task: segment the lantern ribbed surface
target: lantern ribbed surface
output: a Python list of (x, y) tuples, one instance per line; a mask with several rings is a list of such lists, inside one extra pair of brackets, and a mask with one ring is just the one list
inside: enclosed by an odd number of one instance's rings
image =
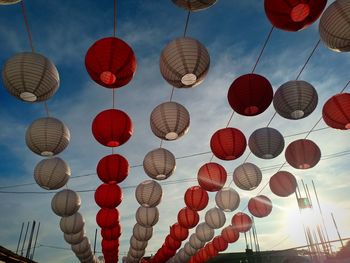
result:
[(101, 180), (105, 183), (120, 183), (125, 180), (125, 179), (128, 175), (130, 168), (127, 159), (122, 156), (118, 154), (113, 154), (104, 157), (100, 160), (97, 166), (97, 174), (100, 180)]
[(64, 233), (64, 238), (66, 242), (72, 245), (77, 244), (81, 242), (82, 242), (83, 238), (85, 237), (85, 233), (84, 229), (79, 232), (75, 234), (68, 234)]
[(175, 239), (170, 235), (168, 235), (165, 240), (164, 245), (170, 249), (175, 251), (181, 247), (181, 242)]
[(58, 157), (53, 157), (55, 158), (44, 159), (37, 164), (34, 170), (34, 178), (37, 184), (41, 187), (47, 190), (55, 190), (60, 188), (64, 186), (68, 181), (71, 175), (71, 171), (69, 166), (65, 161)]
[(183, 248), (181, 248), (178, 253), (179, 260), (182, 262), (187, 262), (189, 259), (189, 257), (185, 252)]
[(108, 240), (114, 240), (118, 239), (121, 235), (121, 233), (122, 233), (120, 224), (118, 223), (117, 225), (112, 228), (105, 228), (101, 229), (101, 235), (103, 239)]
[(157, 208), (158, 207), (147, 207), (149, 208), (143, 207), (142, 206), (138, 208), (135, 216), (136, 218), (137, 223), (144, 227), (153, 227), (158, 222), (159, 218), (159, 212)]
[(182, 8), (186, 10), (193, 11), (200, 11), (208, 8), (215, 4), (218, 1), (216, 0), (172, 0), (173, 3)]
[(207, 49), (198, 41), (192, 38), (186, 37), (180, 37), (169, 43), (162, 51), (160, 59), (160, 70), (163, 77), (170, 85), (179, 88), (188, 88), (197, 86), (204, 81), (210, 66), (210, 58)]
[(237, 191), (229, 187), (225, 187), (216, 193), (215, 200), (217, 206), (225, 212), (231, 212), (237, 209), (240, 203), (240, 197)]
[(250, 190), (248, 191), (255, 189), (261, 182), (262, 178), (262, 174), (260, 169), (256, 165), (247, 162), (243, 164), (238, 166), (234, 171), (233, 176), (233, 180), (234, 182), (237, 186), (238, 187), (243, 190)]
[(237, 241), (239, 238), (239, 233), (234, 226), (230, 225), (226, 227), (221, 231), (221, 235), (225, 240), (225, 241), (229, 243), (233, 243)]
[(279, 171), (270, 178), (269, 183), (270, 188), (272, 192), (278, 196), (282, 197), (286, 197), (289, 196), (294, 193), (297, 187), (297, 181), (295, 177), (290, 173), (286, 171)]
[(0, 0), (0, 5), (8, 5), (15, 4), (21, 2), (21, 0)]
[(260, 218), (268, 216), (271, 213), (272, 209), (272, 204), (271, 200), (267, 197), (263, 195), (259, 195), (250, 199), (248, 203), (248, 209), (251, 214), (256, 217)]
[(76, 212), (76, 213), (70, 216), (61, 218), (60, 223), (60, 227), (63, 233), (64, 232), (66, 234), (75, 234), (83, 230), (85, 222), (84, 218), (82, 216), (79, 212)]
[(22, 52), (24, 53), (19, 53), (7, 60), (3, 68), (2, 75), (4, 85), (8, 92), (19, 99), (28, 102), (45, 101), (54, 95), (58, 88), (60, 83), (59, 74), (54, 64), (48, 59), (40, 54), (32, 52)]
[(119, 224), (120, 216), (119, 211), (116, 209), (105, 208), (101, 208), (97, 214), (96, 217), (96, 222), (99, 227), (104, 228), (112, 228)]
[(226, 220), (226, 218), (224, 212), (220, 209), (216, 207), (215, 207), (208, 210), (205, 215), (205, 221), (208, 226), (214, 229), (216, 229), (220, 228), (225, 224)]
[(319, 27), (319, 31), (321, 39), (328, 48), (334, 51), (343, 52), (350, 52), (350, 27), (349, 23), (350, 13), (350, 2), (347, 0), (338, 0), (330, 4), (322, 15), (320, 20)]
[(194, 232), (190, 237), (189, 239), (189, 243), (191, 246), (192, 247), (198, 250), (199, 249), (201, 249), (205, 244), (205, 242), (201, 241)]
[(201, 187), (199, 186), (194, 186), (189, 188), (188, 188), (185, 193), (184, 200), (187, 207), (195, 211), (200, 211), (204, 209), (207, 206), (209, 199), (208, 193)]
[(79, 195), (74, 191), (68, 189), (64, 189), (64, 190), (57, 192), (52, 199), (51, 204), (52, 209), (55, 214), (61, 217), (65, 217), (70, 216), (77, 212), (79, 209), (81, 205), (81, 200)]
[(319, 161), (321, 157), (321, 152), (319, 148), (313, 141), (306, 139), (299, 139), (301, 140), (292, 141), (294, 142), (290, 143), (286, 149), (285, 154), (286, 161), (293, 167), (297, 169), (308, 169), (314, 167)]
[(130, 249), (129, 252), (132, 257), (136, 258), (140, 258), (144, 256), (145, 252), (145, 250), (140, 250)]
[(130, 239), (130, 245), (133, 249), (138, 250), (143, 250), (147, 247), (148, 243), (147, 241), (140, 241), (136, 239), (132, 236)]
[(195, 231), (197, 238), (203, 242), (207, 242), (211, 240), (214, 236), (214, 229), (212, 228), (207, 224), (203, 222), (204, 223), (201, 223), (197, 226)]
[(197, 252), (197, 249), (192, 247), (190, 243), (188, 241), (184, 246), (184, 250), (186, 254), (190, 256), (194, 256)]
[(137, 240), (142, 241), (147, 241), (152, 238), (153, 232), (153, 228), (151, 227), (143, 227), (143, 226), (139, 224), (135, 224), (133, 228), (133, 235)]
[(350, 93), (342, 93), (331, 97), (324, 105), (323, 107), (322, 114), (323, 119), (328, 126), (332, 128), (344, 130), (350, 129)]
[(294, 120), (301, 119), (306, 117), (310, 115), (315, 109), (318, 103), (318, 97), (317, 92), (313, 86), (307, 82), (298, 80), (293, 80), (285, 83), (280, 86), (275, 93), (273, 100), (273, 104), (276, 111), (279, 115), (287, 119)]
[(102, 250), (104, 251), (108, 251), (108, 250), (110, 251), (117, 250), (119, 246), (119, 240), (108, 240), (102, 239), (101, 244)]
[(35, 120), (28, 128), (26, 132), (26, 143), (29, 149), (35, 153), (41, 156), (52, 156), (58, 154), (64, 150), (68, 146), (70, 138), (70, 133), (68, 129), (64, 123), (59, 120), (55, 118), (50, 117), (46, 117)]
[(266, 127), (255, 130), (249, 138), (248, 143), (250, 149), (253, 154), (259, 158), (266, 159), (272, 159), (278, 156), (283, 151), (285, 144), (282, 134), (277, 130), (269, 127)]
[(154, 179), (159, 180), (164, 180), (166, 179), (173, 174), (176, 168), (176, 160), (174, 155), (169, 151), (163, 148), (158, 148), (156, 149), (151, 151), (147, 153), (143, 161), (143, 166), (144, 170), (148, 176)]
[(82, 241), (82, 242), (79, 243), (71, 246), (72, 249), (74, 253), (79, 254), (83, 253), (90, 250), (91, 249), (90, 244), (90, 243), (87, 237), (84, 237)]
[(115, 184), (101, 184), (96, 190), (94, 195), (95, 201), (98, 206), (102, 208), (114, 208), (118, 206), (122, 202), (123, 196), (121, 188), (117, 185)]
[(228, 242), (222, 237), (220, 236), (218, 236), (214, 238), (212, 242), (214, 247), (217, 251), (221, 252), (226, 250), (228, 246)]
[(158, 205), (161, 201), (162, 197), (162, 189), (159, 183), (156, 182), (152, 180), (146, 180), (138, 185), (135, 191), (135, 195), (136, 199), (141, 206), (148, 207), (154, 207)]
[(181, 241), (187, 239), (189, 232), (187, 228), (183, 227), (178, 223), (176, 223), (172, 225), (170, 229), (170, 236), (176, 240)]
[(195, 211), (194, 211), (187, 207), (185, 207), (180, 210), (177, 216), (178, 222), (181, 226), (186, 228), (189, 229), (193, 228), (194, 227), (198, 224), (199, 220), (199, 214)]
[(185, 107), (178, 103), (174, 102), (166, 102), (157, 106), (152, 112), (150, 116), (150, 123), (151, 129), (155, 136), (165, 140), (175, 140), (186, 134), (189, 128), (190, 122), (190, 117), (189, 113)]
[(238, 232), (243, 233), (249, 231), (252, 226), (252, 221), (250, 217), (247, 214), (240, 212), (233, 216), (231, 222), (232, 224)]
[(199, 171), (198, 172), (197, 179), (200, 186), (207, 191), (213, 192), (216, 191), (220, 190), (225, 184), (227, 177), (227, 173), (224, 167), (217, 163), (211, 162), (212, 163), (207, 163), (200, 167)]

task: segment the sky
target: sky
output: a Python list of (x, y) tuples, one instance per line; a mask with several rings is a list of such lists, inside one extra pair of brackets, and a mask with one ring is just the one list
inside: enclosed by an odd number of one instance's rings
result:
[[(93, 192), (101, 183), (95, 173), (97, 162), (104, 156), (110, 154), (110, 149), (99, 144), (93, 137), (91, 131), (91, 122), (100, 111), (112, 107), (111, 91), (96, 84), (89, 78), (84, 65), (85, 54), (90, 45), (98, 39), (113, 35), (113, 0), (89, 1), (56, 1), (32, 0), (26, 1), (27, 15), (32, 33), (35, 50), (51, 59), (57, 67), (61, 81), (59, 90), (48, 102), (50, 114), (64, 122), (71, 131), (71, 143), (59, 156), (69, 163), (73, 173), (67, 187), (73, 190), (93, 190), (81, 193), (82, 205), (79, 211), (83, 214), (88, 237), (92, 242), (96, 228), (95, 215), (99, 209), (94, 201)], [(271, 26), (264, 13), (263, 1), (257, 0), (236, 1), (219, 0), (217, 4), (205, 11), (194, 13), (190, 17), (187, 35), (198, 40), (206, 46), (212, 59), (208, 75), (202, 84), (192, 89), (175, 89), (173, 99), (186, 107), (190, 113), (191, 123), (188, 134), (175, 141), (163, 143), (163, 147), (169, 150), (177, 157), (210, 151), (209, 143), (211, 135), (217, 130), (225, 127), (232, 112), (226, 97), (229, 86), (238, 76), (251, 72)], [(151, 131), (149, 124), (150, 113), (158, 104), (170, 100), (171, 88), (159, 72), (159, 56), (166, 44), (183, 33), (187, 13), (173, 4), (170, 0), (129, 0), (117, 2), (117, 36), (126, 41), (134, 50), (138, 61), (137, 71), (133, 80), (126, 86), (116, 91), (116, 107), (128, 113), (134, 123), (134, 134), (128, 142), (115, 150), (126, 157), (131, 165), (140, 165), (147, 153), (159, 146), (160, 141)], [(313, 179), (317, 188), (330, 238), (338, 239), (329, 213), (334, 213), (342, 237), (350, 237), (350, 226), (347, 221), (350, 215), (349, 192), (350, 182), (348, 178), (350, 145), (349, 132), (330, 129), (325, 129), (310, 133), (309, 138), (319, 146), (323, 157), (316, 167), (308, 170), (298, 170), (286, 165), (283, 169), (292, 173), (310, 187)], [(34, 259), (39, 262), (78, 262), (59, 229), (59, 218), (51, 210), (51, 199), (54, 193), (34, 194), (12, 193), (0, 193), (0, 244), (12, 250), (16, 249), (22, 223), (33, 220), (40, 221), (41, 227)], [(43, 103), (27, 104), (9, 95), (1, 82), (0, 93), (0, 187), (30, 183), (34, 183), (33, 169), (42, 158), (31, 152), (25, 144), (25, 130), (35, 119), (46, 116)], [(285, 119), (277, 115), (269, 126), (278, 129), (285, 137), (286, 146), (294, 140), (303, 138), (305, 134), (288, 136), (309, 131), (321, 117), (322, 107), (326, 100), (341, 90), (349, 80), (350, 57), (348, 53), (337, 53), (327, 49), (321, 42), (300, 78), (312, 84), (318, 92), (319, 103), (315, 111), (307, 118), (295, 121)], [(255, 72), (268, 78), (275, 91), (283, 83), (295, 79), (319, 38), (317, 23), (300, 32), (287, 32), (276, 29), (272, 34)], [(160, 218), (146, 250), (146, 256), (158, 251), (169, 231), (169, 226), (176, 222), (177, 213), (184, 205), (183, 196), (187, 188), (197, 184), (196, 178), (198, 169), (212, 157), (208, 154), (178, 160), (175, 174), (161, 183), (163, 188), (163, 199), (159, 206)], [(306, 244), (294, 195), (284, 198), (275, 196), (268, 187), (261, 192), (272, 200), (274, 207), (269, 217), (255, 220), (261, 250), (283, 249)], [(16, 53), (30, 50), (20, 5), (0, 6), (0, 65)], [(131, 169), (127, 179), (122, 183), (124, 200), (119, 207), (123, 232), (120, 241), (121, 258), (128, 250), (138, 204), (134, 196), (135, 186), (148, 178), (141, 166)], [(247, 192), (234, 187), (241, 194), (241, 204), (236, 211), (226, 214), (226, 225), (230, 224), (232, 216), (238, 211), (244, 210), (249, 199), (258, 193), (285, 160), (283, 153), (273, 160), (263, 160), (250, 155), (248, 161), (258, 165), (263, 171), (263, 181), (256, 190)], [(266, 126), (274, 113), (274, 109), (271, 105), (263, 114), (253, 117), (246, 117), (234, 114), (230, 126), (240, 129), (248, 139), (252, 131)], [(227, 186), (231, 182), (233, 170), (245, 160), (249, 153), (248, 147), (242, 157), (233, 161), (212, 160), (223, 165), (228, 173)], [(47, 192), (34, 184), (21, 187), (4, 188), (0, 191), (31, 192)], [(230, 245), (227, 252), (245, 251), (245, 243), (242, 237), (238, 242)], [(215, 193), (210, 193), (208, 209), (215, 206)], [(322, 119), (315, 129), (326, 127)], [(96, 250), (101, 252), (99, 236)], [(64, 249), (53, 249), (42, 245), (58, 247)], [(205, 210), (199, 215), (203, 222)], [(93, 175), (74, 178), (88, 173)]]

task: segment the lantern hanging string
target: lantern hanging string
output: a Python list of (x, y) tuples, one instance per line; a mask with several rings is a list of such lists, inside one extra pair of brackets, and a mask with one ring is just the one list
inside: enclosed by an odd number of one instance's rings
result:
[(116, 5), (117, 5), (116, 0), (114, 0), (114, 27), (113, 36), (116, 37), (116, 28), (117, 24), (116, 17), (117, 14), (116, 13), (117, 10), (115, 9), (117, 8)]
[(45, 112), (46, 112), (47, 117), (50, 117), (48, 106), (47, 101), (44, 101)]
[(263, 47), (261, 51), (253, 68), (251, 72), (251, 73), (255, 73), (254, 72), (260, 60), (267, 45), (271, 37), (272, 33), (274, 29), (274, 26), (272, 26), (264, 43)]
[(22, 11), (25, 24), (28, 36), (29, 42), (32, 52), (35, 52), (34, 46), (33, 44), (31, 31), (29, 25), (28, 19), (27, 18), (26, 9), (25, 7), (24, 0), (22, 0), (21, 3)]

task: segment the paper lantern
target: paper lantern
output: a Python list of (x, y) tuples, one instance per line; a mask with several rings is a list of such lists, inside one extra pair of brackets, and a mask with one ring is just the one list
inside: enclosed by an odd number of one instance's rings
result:
[(121, 227), (119, 223), (112, 228), (102, 228), (101, 231), (101, 235), (103, 239), (108, 240), (117, 240), (121, 235)]
[(209, 199), (208, 193), (202, 188), (199, 186), (195, 186), (188, 188), (185, 193), (184, 199), (186, 206), (192, 210), (196, 211), (200, 211), (204, 209), (207, 206)]
[(207, 262), (209, 259), (209, 257), (205, 249), (201, 249), (198, 253), (197, 256), (200, 262)]
[(158, 222), (159, 218), (159, 213), (157, 208), (155, 207), (148, 207), (150, 208), (142, 207), (142, 206), (138, 208), (135, 216), (136, 218), (137, 223), (144, 227), (151, 227), (155, 225)]
[(232, 109), (236, 112), (241, 115), (248, 116), (254, 116), (260, 114), (266, 110), (272, 102), (273, 96), (273, 90), (271, 85), (269, 81), (264, 77), (260, 75), (256, 74), (247, 74), (239, 77), (232, 83), (229, 89), (227, 97), (230, 105)]
[(237, 191), (229, 187), (225, 187), (216, 193), (215, 200), (217, 206), (225, 212), (231, 212), (238, 208), (238, 207), (240, 203), (240, 197)]
[(217, 256), (219, 252), (214, 246), (212, 242), (208, 243), (205, 247), (205, 250), (209, 258), (213, 258)]
[(138, 185), (135, 191), (135, 195), (136, 199), (141, 206), (148, 207), (153, 207), (157, 206), (160, 202), (162, 198), (162, 189), (160, 185), (156, 182), (152, 180), (146, 180)]
[(109, 251), (117, 250), (119, 247), (119, 241), (117, 240), (110, 240), (102, 239), (101, 244), (102, 250), (106, 251), (110, 250)]
[[(203, 241), (199, 239), (195, 233), (194, 233), (190, 236), (189, 241), (189, 243), (193, 248), (199, 250), (197, 249), (201, 249), (204, 246), (206, 241)], [(204, 227), (200, 227), (203, 228), (199, 231), (203, 232), (204, 230), (209, 232), (210, 235), (210, 233), (211, 230), (209, 230)], [(202, 237), (203, 235), (203, 237), (208, 235), (208, 234), (205, 235), (201, 234)], [(208, 228), (210, 229), (209, 226)], [(204, 224), (203, 222), (202, 224)]]
[(197, 249), (193, 248), (188, 241), (184, 246), (184, 250), (186, 254), (190, 256), (194, 256), (197, 252)]
[(208, 8), (215, 4), (218, 1), (216, 0), (176, 0), (172, 0), (174, 4), (186, 10), (192, 11), (200, 11)]
[(94, 196), (97, 205), (101, 207), (102, 208), (114, 208), (118, 206), (122, 202), (123, 196), (121, 188), (118, 185), (114, 184), (101, 184), (96, 190)]
[(92, 132), (95, 139), (101, 144), (108, 147), (117, 147), (127, 142), (132, 135), (133, 131), (133, 125), (131, 120), (129, 116), (124, 112), (120, 110), (114, 109), (109, 109), (101, 112), (95, 117), (92, 123)]
[(79, 254), (83, 253), (84, 252), (89, 251), (91, 250), (90, 243), (87, 237), (84, 237), (82, 241), (82, 242), (79, 243), (71, 246), (72, 249), (74, 253)]
[(274, 107), (277, 113), (281, 116), (287, 119), (295, 120), (304, 118), (310, 115), (315, 109), (318, 103), (318, 97), (317, 92), (312, 85), (305, 81), (297, 80), (292, 80), (294, 81), (289, 81), (281, 85), (277, 90), (274, 95), (273, 102)]
[(118, 154), (112, 154), (104, 157), (98, 162), (97, 169), (97, 174), (100, 179), (105, 183), (116, 183), (118, 184), (124, 181), (127, 176), (128, 176), (130, 168), (128, 161), (122, 156)]
[(214, 229), (216, 229), (220, 228), (225, 224), (226, 220), (226, 218), (224, 212), (220, 209), (216, 207), (215, 207), (208, 210), (205, 215), (205, 221), (208, 226)]
[(172, 250), (176, 250), (175, 251), (180, 248), (181, 244), (181, 242), (180, 241), (175, 239), (170, 235), (168, 235), (165, 240), (165, 246)]
[(221, 235), (224, 240), (229, 243), (233, 243), (237, 241), (239, 238), (239, 233), (234, 226), (230, 225), (226, 227), (221, 231)]
[(233, 216), (231, 221), (232, 225), (238, 232), (243, 233), (249, 231), (252, 226), (252, 221), (250, 217), (247, 214), (240, 212)]
[(343, 52), (350, 52), (350, 36), (349, 27), (350, 5), (349, 1), (345, 0), (338, 0), (330, 4), (322, 15), (320, 20), (319, 27), (319, 31), (321, 39), (328, 48), (334, 51)]
[[(7, 91), (12, 95), (23, 101), (32, 102), (44, 101), (52, 97), (58, 89), (60, 82), (59, 74), (54, 64), (47, 58), (40, 54), (32, 52), (20, 52), (5, 62), (2, 72), (3, 83)], [(10, 3), (15, 1), (5, 1)], [(2, 0), (0, 5), (5, 2)]]
[(55, 158), (44, 159), (37, 164), (34, 170), (34, 178), (37, 184), (41, 187), (47, 190), (55, 190), (60, 188), (64, 186), (68, 181), (71, 175), (71, 171), (69, 166), (65, 161), (58, 157), (53, 157)]
[(212, 135), (210, 142), (210, 146), (213, 153), (216, 157), (222, 160), (233, 160), (239, 158), (244, 152), (246, 148), (247, 143), (244, 134), (240, 130), (233, 128), (225, 128), (217, 131)]
[(306, 139), (301, 139), (294, 141), (287, 146), (285, 153), (285, 157), (288, 163), (293, 167), (297, 169), (308, 169), (314, 167), (319, 161), (321, 157), (321, 152), (319, 148), (313, 141)]
[(189, 88), (194, 87), (203, 82), (208, 72), (210, 64), (210, 59), (209, 54), (205, 46), (195, 39), (187, 37), (179, 37), (168, 44), (162, 51), (160, 59), (160, 70), (163, 77), (170, 85), (179, 88)]
[(152, 111), (150, 118), (150, 123), (151, 129), (155, 136), (165, 140), (175, 140), (186, 134), (189, 128), (190, 122), (190, 117), (189, 113), (185, 107), (178, 103), (171, 101), (173, 102), (166, 102), (159, 105)]
[(189, 257), (185, 252), (183, 248), (181, 248), (178, 253), (178, 256), (181, 262), (187, 262), (189, 259)]
[(0, 5), (10, 5), (15, 4), (21, 2), (21, 0), (0, 0)]
[(185, 207), (180, 210), (177, 217), (178, 223), (183, 227), (187, 229), (190, 229), (194, 227), (198, 224), (199, 220), (199, 214), (195, 211), (187, 207)]
[(240, 189), (245, 190), (250, 190), (248, 191), (255, 189), (261, 182), (262, 178), (262, 174), (260, 169), (255, 165), (247, 162), (240, 165), (234, 170), (233, 176), (233, 180), (234, 182)]
[(248, 203), (248, 209), (251, 214), (256, 217), (260, 218), (268, 216), (271, 213), (272, 209), (272, 204), (271, 200), (267, 197), (263, 195), (258, 195), (258, 196), (251, 198)]
[(70, 138), (70, 133), (68, 129), (63, 122), (55, 118), (49, 117), (41, 118), (34, 121), (28, 128), (26, 132), (26, 143), (29, 149), (33, 152), (39, 155), (46, 157), (55, 155), (60, 153), (68, 146)]
[(151, 151), (147, 153), (143, 161), (143, 166), (144, 170), (148, 176), (154, 179), (159, 180), (164, 180), (171, 176), (174, 172), (176, 167), (176, 163), (175, 156), (169, 151), (163, 148), (158, 148), (156, 149)]
[(67, 189), (61, 191), (56, 193), (52, 199), (51, 204), (52, 209), (55, 214), (61, 217), (71, 216), (72, 215), (78, 211), (81, 205), (81, 200), (79, 195), (74, 191)]
[(218, 236), (213, 239), (212, 243), (214, 247), (217, 251), (221, 252), (226, 250), (228, 246), (228, 242), (222, 237), (220, 236)]
[(92, 259), (93, 255), (92, 254), (91, 248), (89, 246), (88, 249), (79, 253), (77, 253), (75, 252), (76, 255), (80, 261), (84, 261), (82, 260), (86, 261), (88, 259)]
[(196, 228), (195, 232), (198, 239), (202, 241), (203, 242), (207, 242), (211, 240), (214, 236), (214, 229), (210, 227), (207, 223), (200, 223)]
[(224, 167), (217, 163), (211, 162), (212, 163), (207, 163), (205, 164), (199, 169), (197, 177), (199, 185), (204, 189), (211, 192), (217, 191), (221, 189), (224, 185), (226, 181), (227, 177), (227, 173)]
[(78, 212), (76, 212), (76, 213), (70, 216), (66, 217), (62, 217), (60, 221), (60, 230), (66, 234), (74, 234), (78, 233), (82, 231), (84, 227), (85, 221), (81, 214)]
[(82, 242), (83, 238), (85, 237), (85, 233), (84, 229), (79, 232), (75, 234), (68, 234), (64, 233), (64, 238), (66, 242), (72, 245), (77, 244), (81, 242)]
[(255, 130), (250, 137), (248, 143), (250, 149), (253, 154), (259, 158), (266, 159), (271, 159), (276, 157), (283, 151), (285, 143), (282, 134), (277, 130), (269, 127), (265, 127)]
[(133, 77), (135, 73), (137, 65), (135, 55), (133, 51), (129, 45), (121, 39), (113, 37), (106, 38), (103, 38), (95, 42), (88, 50), (85, 57), (85, 63), (86, 69), (92, 80), (98, 84), (107, 88), (119, 88), (129, 83)]
[(332, 97), (325, 103), (323, 107), (322, 114), (323, 119), (328, 126), (332, 128), (344, 130), (350, 129), (350, 93), (341, 93), (343, 94), (338, 94)]
[(132, 236), (130, 239), (130, 245), (133, 249), (138, 250), (143, 250), (147, 247), (148, 243), (147, 241), (140, 241), (136, 239), (136, 238)]
[(170, 229), (170, 236), (176, 240), (181, 241), (187, 239), (189, 232), (187, 228), (183, 227), (178, 223), (176, 223), (172, 225)]
[(289, 196), (294, 193), (297, 187), (297, 182), (294, 176), (290, 173), (286, 171), (279, 171), (270, 178), (269, 183), (270, 188), (272, 192), (278, 196), (282, 197), (286, 197)]
[(144, 256), (145, 252), (145, 250), (138, 250), (130, 249), (129, 251), (130, 255), (134, 257), (135, 258), (140, 258)]
[(105, 208), (101, 208), (97, 214), (96, 217), (96, 221), (98, 225), (102, 228), (112, 228), (116, 227), (119, 223), (120, 215), (118, 210), (116, 209)]
[(143, 227), (143, 226), (139, 224), (135, 224), (133, 228), (133, 235), (135, 238), (136, 239), (140, 241), (147, 241), (152, 238), (153, 232), (153, 228), (151, 227)]

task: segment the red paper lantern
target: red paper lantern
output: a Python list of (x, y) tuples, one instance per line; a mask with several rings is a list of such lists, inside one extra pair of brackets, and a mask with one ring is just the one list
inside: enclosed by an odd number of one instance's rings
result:
[(206, 251), (205, 249), (201, 249), (198, 254), (198, 259), (199, 257), (200, 262), (205, 262), (209, 260), (209, 256)]
[(297, 185), (297, 182), (294, 176), (290, 173), (286, 171), (279, 171), (270, 178), (269, 183), (270, 188), (272, 192), (278, 196), (282, 197), (286, 197), (294, 193), (296, 189)]
[(227, 173), (224, 167), (219, 164), (212, 162), (211, 163), (207, 163), (205, 164), (199, 169), (197, 177), (200, 186), (204, 189), (211, 192), (218, 191), (224, 186), (227, 178)]
[(121, 183), (128, 175), (130, 167), (129, 166), (128, 161), (122, 156), (117, 154), (113, 154), (104, 157), (100, 160), (97, 166), (97, 174), (100, 179), (101, 180), (105, 183)]
[(271, 200), (267, 197), (263, 195), (259, 195), (250, 199), (248, 203), (248, 209), (253, 216), (261, 218), (264, 217), (268, 216), (271, 213), (272, 209), (272, 204)]
[(118, 185), (114, 184), (102, 184), (96, 189), (94, 197), (97, 205), (103, 208), (114, 208), (118, 206), (122, 201), (123, 197), (121, 189)]
[(235, 227), (231, 225), (226, 227), (222, 230), (221, 235), (225, 240), (225, 241), (229, 243), (233, 243), (237, 241), (239, 238), (239, 233)]
[(350, 129), (350, 93), (341, 93), (343, 94), (338, 94), (332, 97), (324, 104), (322, 113), (323, 119), (328, 126), (337, 129), (345, 130)]
[(205, 248), (206, 252), (210, 259), (211, 258), (215, 257), (217, 256), (219, 252), (214, 246), (212, 242), (211, 242), (209, 243), (205, 246)]
[(263, 112), (268, 108), (272, 101), (273, 97), (273, 90), (271, 85), (269, 81), (264, 77), (260, 75), (256, 74), (247, 74), (239, 77), (232, 83), (228, 92), (228, 100), (230, 105), (233, 110), (239, 114), (246, 116), (254, 116), (259, 114)]
[(124, 112), (120, 110), (114, 109), (109, 109), (101, 112), (97, 115), (93, 121), (92, 126), (92, 132), (95, 139), (101, 144), (108, 147), (117, 147), (127, 142), (132, 135), (133, 131), (133, 125), (131, 120), (129, 116)]
[(244, 152), (246, 148), (247, 144), (246, 139), (244, 135), (240, 130), (233, 128), (226, 128), (216, 131), (212, 136), (210, 142), (210, 146), (213, 153), (216, 157), (222, 160), (233, 160), (239, 158)]
[(218, 236), (214, 238), (212, 242), (214, 247), (217, 251), (221, 252), (226, 250), (228, 246), (228, 242), (222, 237), (220, 236)]
[(243, 233), (249, 231), (252, 226), (252, 221), (250, 217), (247, 214), (240, 212), (234, 215), (231, 222), (233, 227), (239, 232)]
[(88, 73), (93, 80), (100, 85), (109, 88), (119, 88), (129, 83), (135, 74), (137, 64), (134, 53), (130, 46), (122, 40), (114, 37), (107, 37), (109, 38), (104, 38), (97, 41), (90, 47), (85, 56), (85, 65)]
[(198, 224), (199, 220), (199, 216), (197, 212), (187, 207), (185, 207), (179, 211), (177, 218), (180, 225), (185, 228), (190, 229), (194, 227)]
[(164, 255), (166, 259), (168, 259), (175, 255), (176, 251), (176, 250), (171, 249), (168, 247), (163, 245), (161, 248), (161, 254), (163, 254)]
[(121, 235), (121, 227), (119, 223), (114, 227), (112, 228), (105, 228), (101, 229), (101, 235), (103, 239), (108, 240), (114, 240), (118, 239)]
[(189, 232), (187, 228), (182, 227), (179, 223), (176, 223), (172, 225), (170, 229), (170, 236), (176, 240), (181, 241), (185, 240), (188, 236)]
[(175, 251), (180, 248), (181, 244), (181, 242), (173, 238), (172, 236), (168, 235), (165, 240), (165, 246), (172, 250), (176, 250)]
[(313, 141), (306, 139), (299, 139), (289, 144), (285, 152), (285, 157), (288, 163), (293, 167), (297, 169), (308, 169), (314, 167), (319, 161), (321, 157), (321, 152), (319, 148)]
[(119, 241), (117, 240), (108, 240), (102, 239), (101, 246), (103, 250), (108, 251), (113, 251), (118, 249), (119, 247)]
[(196, 211), (200, 211), (204, 209), (207, 206), (209, 199), (208, 193), (202, 188), (199, 186), (195, 186), (188, 188), (185, 193), (184, 199), (186, 206), (192, 210)]
[(316, 21), (322, 13), (326, 5), (327, 0), (311, 0), (307, 1), (303, 0), (265, 0), (264, 7), (265, 5), (265, 12), (267, 16), (270, 21), (274, 26), (283, 30), (290, 31), (297, 31), (303, 29), (307, 27)]
[(96, 221), (98, 225), (102, 228), (113, 228), (119, 224), (119, 211), (116, 209), (115, 209), (104, 208), (100, 209), (96, 216)]

